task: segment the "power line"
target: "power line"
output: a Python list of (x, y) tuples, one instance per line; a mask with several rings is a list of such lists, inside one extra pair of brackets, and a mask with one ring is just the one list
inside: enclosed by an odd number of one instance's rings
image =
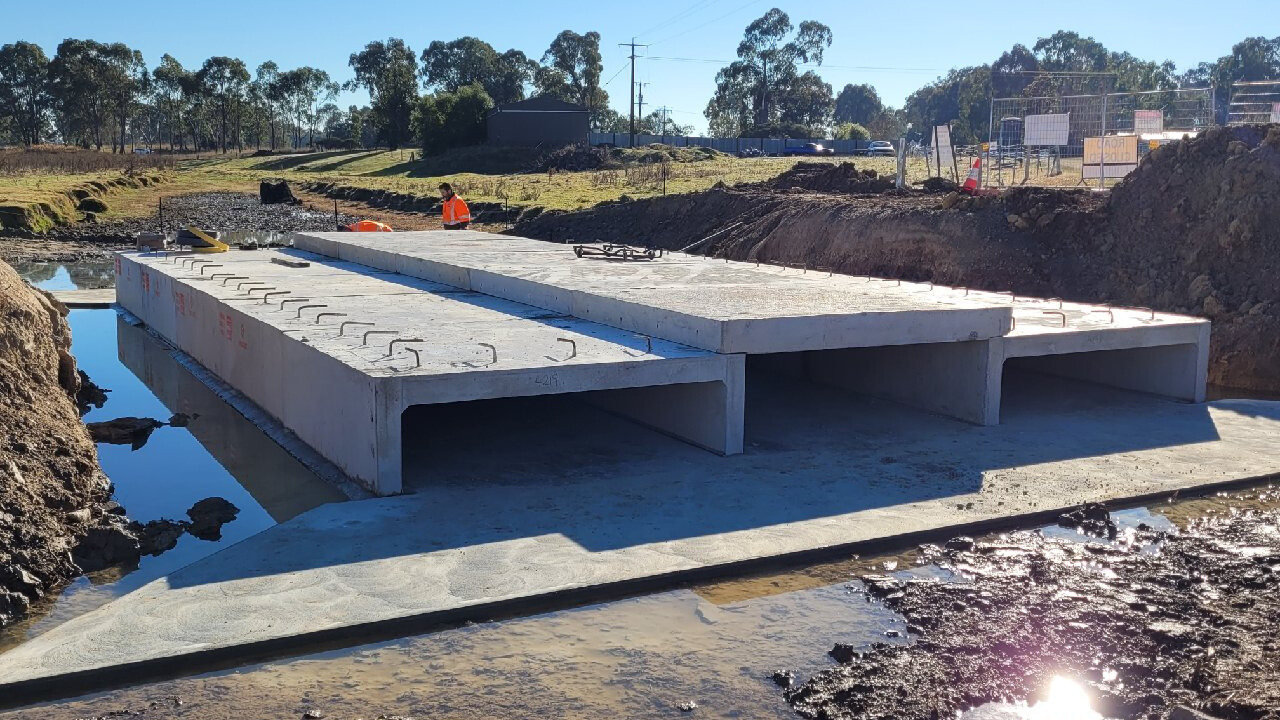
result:
[(638, 33), (638, 36), (644, 37), (657, 30), (668, 26), (673, 23), (697, 13), (720, 1), (721, 0), (702, 0), (702, 2), (696, 3), (682, 12), (670, 17), (656, 25)]
[[(828, 69), (895, 72), (943, 72), (942, 68), (934, 68), (844, 65), (809, 63), (797, 63), (797, 66)], [(702, 63), (728, 65), (739, 60), (731, 60), (704, 58), (697, 58), (658, 56), (645, 56), (646, 59), (660, 61)]]
[(763, 0), (752, 0), (739, 6), (729, 12), (676, 34), (650, 44), (655, 45), (660, 44), (683, 36), (726, 18), (759, 3), (763, 2)]

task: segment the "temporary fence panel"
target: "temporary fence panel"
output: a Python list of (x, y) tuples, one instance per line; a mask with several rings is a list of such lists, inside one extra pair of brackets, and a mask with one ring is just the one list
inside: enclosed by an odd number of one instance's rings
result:
[[(1160, 91), (1031, 97), (994, 98), (991, 102), (991, 124), (984, 182), (989, 185), (1030, 184), (1067, 185), (1086, 175), (1083, 171), (1086, 139), (1120, 135), (1142, 136), (1143, 140), (1161, 142), (1199, 133), (1214, 123), (1214, 96), (1211, 88)], [(1118, 167), (1095, 171), (1099, 180), (1117, 179)], [(1100, 168), (1110, 163), (1098, 163)], [(1130, 163), (1119, 163), (1120, 168)]]
[(1274, 123), (1280, 122), (1280, 81), (1257, 81), (1255, 82), (1240, 82), (1233, 84), (1228, 112), (1227, 125)]
[[(860, 140), (834, 140), (819, 138), (713, 138), (709, 137), (637, 134), (635, 136), (635, 147), (641, 147), (653, 144), (660, 144), (677, 147), (706, 147), (722, 152), (736, 154), (754, 150), (766, 155), (777, 155), (806, 146), (811, 143), (832, 149), (836, 154), (856, 154), (866, 149), (868, 143)], [(606, 133), (594, 132), (588, 134), (588, 143), (594, 146), (632, 147), (630, 133)]]

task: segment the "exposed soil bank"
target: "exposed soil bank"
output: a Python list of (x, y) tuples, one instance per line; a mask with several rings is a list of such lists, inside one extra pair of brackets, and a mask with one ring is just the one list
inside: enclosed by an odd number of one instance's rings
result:
[(149, 187), (168, 181), (171, 175), (154, 172), (126, 173), (118, 176), (89, 181), (61, 192), (50, 193), (47, 200), (35, 202), (19, 202), (0, 198), (0, 233), (11, 235), (36, 236), (45, 234), (57, 228), (83, 220), (93, 224), (98, 214), (110, 208), (109, 198), (116, 191)]
[[(1280, 646), (1273, 625), (1280, 612), (1280, 509), (1274, 489), (1243, 495), (1242, 508), (1195, 519), (1170, 534), (1141, 525), (1110, 542), (1082, 542), (1045, 536), (1043, 532), (1020, 532), (990, 543), (961, 538), (923, 550), (921, 559), (971, 581), (954, 583), (916, 577), (863, 575), (867, 596), (902, 614), (915, 643), (863, 647), (835, 646), (830, 654), (842, 663), (786, 693), (794, 708), (805, 718), (890, 718), (921, 720), (946, 717), (989, 702), (1036, 701), (1060, 676), (1086, 687), (1094, 710), (1107, 718), (1167, 718), (1180, 706), (1205, 711), (1215, 718), (1256, 720), (1280, 717)], [(1105, 511), (1094, 507), (1064, 517), (1064, 523), (1115, 538), (1118, 532)]]
[(1135, 173), (1107, 195), (1084, 190), (1012, 189), (997, 197), (970, 198), (954, 193), (892, 190), (861, 192), (884, 184), (851, 169), (807, 172), (802, 166), (766, 185), (605, 204), (579, 212), (525, 212), (511, 229), (514, 234), (556, 241), (613, 241), (706, 253), (724, 257), (940, 283), (1202, 315), (1214, 321), (1209, 382), (1224, 386), (1275, 392), (1280, 389), (1280, 257), (1280, 126), (1216, 128), (1195, 139), (1162, 146), (1148, 156)]
[(65, 320), (66, 308), (46, 293), (29, 288), (7, 264), (0, 262), (0, 392), (5, 409), (0, 418), (0, 627), (24, 613), (29, 605), (52, 587), (81, 573), (70, 554), (80, 540), (113, 517), (109, 481), (99, 468), (95, 447), (80, 419), (75, 399), (82, 381), (70, 352), (70, 331)]

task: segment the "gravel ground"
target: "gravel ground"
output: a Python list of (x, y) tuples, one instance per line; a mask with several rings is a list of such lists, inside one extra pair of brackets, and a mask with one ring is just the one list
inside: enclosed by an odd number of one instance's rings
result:
[[(149, 217), (108, 222), (82, 223), (58, 228), (45, 237), (0, 237), (0, 257), (8, 261), (50, 261), (65, 262), (106, 256), (110, 250), (133, 245), (138, 232), (156, 232), (163, 226), (165, 231), (172, 232), (189, 225), (226, 232), (269, 232), (332, 231), (335, 227), (334, 213), (293, 205), (261, 205), (255, 195), (235, 193), (203, 193), (164, 199), (163, 220), (157, 213)], [(337, 215), (338, 224), (348, 224), (360, 218), (343, 213)]]

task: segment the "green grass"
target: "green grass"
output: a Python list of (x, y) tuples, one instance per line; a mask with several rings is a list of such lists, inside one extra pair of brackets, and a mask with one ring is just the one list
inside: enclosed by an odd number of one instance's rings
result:
[[(628, 162), (625, 153), (619, 166), (579, 172), (496, 172), (490, 169), (500, 165), (529, 167), (529, 153), (504, 159), (498, 155), (516, 153), (508, 149), (470, 148), (444, 157), (413, 160), (413, 151), (339, 151), (286, 156), (211, 160), (183, 165), (180, 174), (245, 184), (267, 177), (278, 177), (295, 182), (314, 181), (418, 195), (434, 195), (439, 182), (450, 182), (466, 200), (571, 210), (628, 197), (637, 198), (705, 190), (720, 182), (730, 185), (767, 181), (794, 166), (798, 158), (739, 158), (723, 155), (696, 162)], [(856, 165), (883, 173), (893, 173), (893, 158), (855, 158)], [(488, 172), (447, 172), (448, 168), (483, 166)], [(911, 180), (924, 179), (923, 164), (911, 168)], [(840, 162), (850, 158), (830, 158), (821, 161)], [(637, 148), (635, 155), (652, 154)]]
[[(265, 178), (283, 178), (297, 185), (308, 181), (433, 197), (440, 182), (450, 182), (467, 201), (574, 211), (604, 202), (705, 190), (721, 182), (729, 186), (768, 181), (800, 162), (801, 158), (739, 158), (692, 149), (677, 149), (673, 161), (654, 162), (672, 153), (648, 148), (612, 151), (606, 166), (596, 170), (532, 172), (543, 152), (535, 150), (477, 146), (423, 159), (416, 150), (330, 151), (256, 157), (208, 157), (178, 161), (176, 170), (165, 174), (165, 183), (138, 188), (119, 182), (122, 172), (69, 173), (54, 171), (0, 176), (0, 207), (20, 208), (25, 217), (19, 222), (42, 232), (54, 224), (79, 220), (72, 192), (93, 182), (118, 182), (102, 192), (110, 210), (101, 214), (103, 220), (152, 214), (159, 197), (210, 191), (256, 192), (258, 182)], [(894, 158), (807, 158), (808, 162), (855, 162), (858, 167), (892, 175)], [(923, 161), (909, 163), (908, 180), (919, 183), (926, 175)]]

